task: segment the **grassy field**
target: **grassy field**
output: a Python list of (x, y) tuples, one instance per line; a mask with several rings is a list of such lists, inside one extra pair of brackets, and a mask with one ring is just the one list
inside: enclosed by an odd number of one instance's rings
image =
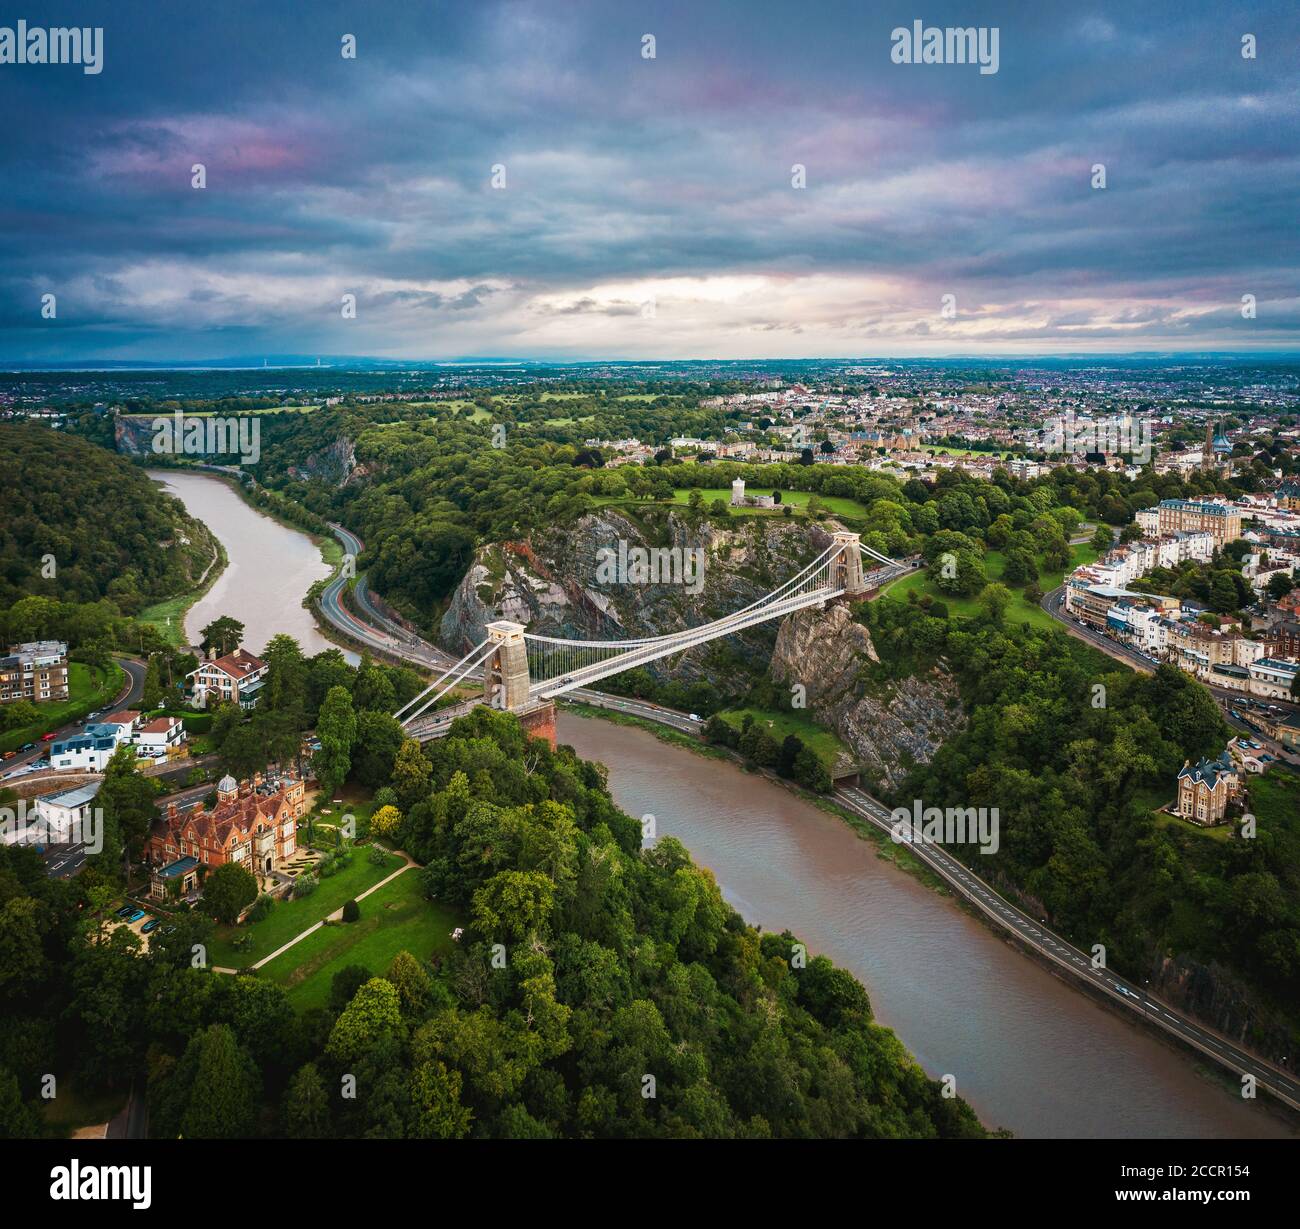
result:
[(347, 966), (359, 964), (382, 976), (397, 953), (405, 949), (422, 962), (452, 949), (451, 931), (458, 923), (455, 914), (446, 907), (426, 900), (421, 893), (419, 872), (413, 867), (359, 903), (360, 917), (357, 922), (322, 927), (259, 970), (261, 975), (286, 987), (291, 1004), (300, 1011), (327, 1003), (333, 976)]
[(934, 455), (943, 455), (969, 457), (996, 457), (1005, 458), (1015, 455), (1009, 450), (993, 450), (983, 451), (942, 446), (933, 446), (923, 445), (921, 450)]
[[(830, 496), (819, 496), (824, 507), (833, 514), (856, 518), (865, 517), (868, 511), (861, 503), (848, 497)], [(782, 490), (782, 503), (801, 509), (806, 507), (814, 493)], [(729, 504), (731, 493), (730, 488), (702, 488), (701, 492), (706, 504), (720, 498)], [(679, 488), (674, 491), (673, 502), (677, 504), (689, 503), (691, 488)], [(773, 488), (751, 488), (747, 486), (746, 493), (750, 495), (772, 495)], [(781, 514), (778, 506), (777, 515)]]
[(138, 622), (152, 625), (173, 649), (186, 645), (184, 630), (185, 617), (189, 610), (207, 591), (223, 571), (227, 561), (224, 549), (219, 544), (217, 557), (207, 569), (200, 585), (188, 592), (144, 608), (137, 617)]
[[(896, 580), (883, 591), (895, 600), (906, 601), (909, 593), (926, 594), (945, 604), (950, 614), (961, 617), (973, 617), (982, 613), (978, 597), (953, 597), (943, 594), (923, 571)], [(1013, 600), (1006, 612), (1006, 620), (1025, 623), (1044, 628), (1059, 626), (1040, 606), (1026, 604), (1019, 589), (1012, 588)], [(1096, 559), (1098, 553), (1089, 543), (1071, 546), (1071, 561), (1068, 568), (1041, 572), (1037, 582), (1044, 593), (1060, 585), (1066, 572)], [(989, 551), (984, 558), (986, 572), (990, 581), (1001, 580), (1006, 558), (999, 551)]]
[(852, 759), (851, 754), (837, 736), (802, 715), (778, 711), (746, 708), (724, 711), (717, 714), (736, 729), (740, 729), (745, 716), (753, 717), (754, 724), (764, 726), (778, 743), (793, 733), (812, 749), (828, 770), (833, 770), (841, 758)]
[(39, 703), (35, 706), (40, 714), (39, 720), (24, 728), (10, 731), (0, 737), (0, 752), (14, 750), (30, 741), (34, 741), (47, 732), (80, 718), (96, 708), (104, 707), (118, 694), (125, 682), (125, 674), (121, 667), (111, 661), (104, 670), (94, 669), (84, 663), (72, 661), (69, 665), (69, 696), (67, 700)]
[[(316, 890), (307, 897), (286, 901), (277, 901), (268, 916), (259, 922), (244, 927), (218, 926), (209, 950), (210, 965), (241, 968), (255, 963), (315, 923), (342, 907), (344, 903), (389, 875), (402, 864), (402, 859), (390, 853), (382, 866), (371, 865), (366, 848), (354, 851), (352, 863), (334, 875), (321, 880)], [(249, 950), (239, 951), (232, 946), (233, 938), (250, 933), (254, 941)]]

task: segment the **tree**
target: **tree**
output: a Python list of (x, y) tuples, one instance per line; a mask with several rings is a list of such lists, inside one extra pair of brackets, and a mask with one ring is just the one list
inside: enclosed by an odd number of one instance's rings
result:
[(204, 881), (203, 898), (207, 911), (218, 920), (227, 924), (233, 924), (243, 910), (257, 898), (257, 881), (253, 874), (237, 862), (227, 862), (211, 870)]
[(994, 582), (986, 585), (979, 595), (978, 601), (993, 624), (1001, 624), (1006, 611), (1012, 600), (1013, 595), (1009, 589), (1001, 583)]
[(358, 902), (354, 899), (350, 899), (342, 906), (342, 921), (345, 923), (354, 923), (360, 919), (360, 908)]
[(370, 821), (370, 830), (371, 834), (378, 837), (387, 838), (394, 836), (401, 824), (403, 816), (396, 806), (389, 805), (381, 807), (372, 814)]
[(307, 1063), (295, 1074), (286, 1091), (282, 1111), (285, 1135), (294, 1139), (326, 1139), (330, 1133), (329, 1097), (315, 1063)]
[(413, 805), (427, 796), (432, 778), (432, 767), (417, 740), (407, 739), (400, 748), (395, 758), (392, 773), (392, 787), (396, 792), (401, 809), (408, 814)]
[(1267, 595), (1275, 601), (1283, 597), (1295, 587), (1295, 582), (1291, 574), (1283, 572), (1277, 572), (1270, 577), (1267, 586)]
[(176, 1079), (187, 1082), (189, 1087), (179, 1125), (179, 1134), (185, 1138), (247, 1138), (253, 1131), (261, 1081), (256, 1066), (236, 1041), (233, 1030), (226, 1024), (213, 1024), (192, 1039), (177, 1069)]
[(229, 616), (220, 616), (201, 629), (201, 646), (205, 655), (214, 649), (219, 657), (233, 652), (241, 644), (245, 628), (244, 624)]
[(326, 1049), (329, 1058), (345, 1066), (372, 1052), (385, 1038), (401, 1038), (405, 1033), (397, 990), (383, 978), (372, 978), (361, 986), (334, 1025)]
[(1109, 525), (1099, 524), (1096, 529), (1091, 540), (1092, 547), (1101, 554), (1110, 550), (1113, 545), (1113, 531)]
[(353, 770), (356, 781), (371, 788), (385, 786), (392, 777), (396, 757), (406, 737), (403, 727), (389, 711), (362, 710), (358, 712), (356, 722), (356, 737), (352, 752)]
[(316, 732), (321, 748), (313, 755), (312, 764), (327, 798), (340, 787), (347, 776), (351, 766), (350, 754), (357, 735), (357, 720), (353, 709), (351, 696), (344, 686), (335, 686), (330, 689), (321, 706), (316, 725)]
[(143, 684), (141, 703), (144, 709), (151, 710), (159, 707), (162, 701), (163, 693), (159, 655), (153, 654), (149, 659)]

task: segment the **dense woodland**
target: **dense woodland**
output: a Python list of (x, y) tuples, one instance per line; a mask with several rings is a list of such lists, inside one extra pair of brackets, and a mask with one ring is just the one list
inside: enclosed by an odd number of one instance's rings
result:
[(984, 1132), (964, 1101), (944, 1097), (889, 1031), (875, 1024), (864, 988), (823, 957), (806, 959), (793, 935), (760, 935), (724, 903), (714, 879), (672, 838), (642, 850), (640, 825), (612, 804), (600, 767), (525, 738), (513, 717), (481, 709), (442, 740), (402, 755), (388, 786), (404, 814), (396, 836), (428, 863), (421, 874), (425, 892), (464, 915), (465, 935), (452, 956), (432, 966), (404, 951), (381, 976), (351, 967), (336, 975), (330, 1004), (296, 1017), (276, 983), (193, 967), (192, 951), (211, 934), (211, 918), (195, 912), (143, 954), (133, 934), (103, 926), (118, 889), (109, 866), (91, 866), (73, 881), (49, 879), (33, 850), (0, 849), (0, 995), (9, 1045), (0, 1074), (0, 1135), (38, 1134), (37, 1089), (49, 1070), (87, 1092), (141, 1078), (147, 1088), (152, 1133), (157, 1137), (224, 1138), (257, 1136), (414, 1138), (675, 1137), (975, 1137)]
[(1137, 978), (1153, 976), (1164, 954), (1226, 969), (1256, 990), (1257, 1002), (1277, 1005), (1292, 1022), (1300, 1018), (1300, 777), (1279, 767), (1251, 782), (1252, 807), (1260, 827), (1255, 839), (1220, 840), (1174, 823), (1158, 824), (1151, 811), (1174, 797), (1176, 773), (1186, 759), (1219, 754), (1231, 734), (1207, 690), (1180, 671), (1164, 664), (1151, 676), (1137, 674), (1057, 631), (1003, 622), (992, 614), (971, 621), (937, 617), (933, 607), (884, 599), (857, 608), (883, 660), (873, 671), (880, 683), (943, 663), (958, 679), (970, 723), (894, 793), (893, 805), (998, 807), (1002, 825), (1001, 849), (995, 858), (957, 847), (974, 869), (1042, 904), (1052, 924), (1085, 949), (1103, 942), (1113, 964)]
[(124, 614), (135, 614), (145, 605), (191, 588), (213, 558), (215, 545), (205, 526), (187, 515), (177, 499), (162, 492), (137, 465), (75, 437), (27, 424), (0, 424), (0, 611), (28, 594), (82, 605), (108, 599)]

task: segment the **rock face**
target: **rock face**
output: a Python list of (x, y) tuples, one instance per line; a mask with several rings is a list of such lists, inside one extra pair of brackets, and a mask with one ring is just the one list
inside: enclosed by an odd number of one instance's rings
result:
[(325, 447), (308, 455), (301, 464), (288, 466), (288, 472), (293, 478), (301, 480), (317, 480), (341, 487), (359, 479), (368, 472), (365, 466), (358, 466), (355, 455), (355, 441), (342, 436)]
[(868, 665), (878, 660), (868, 629), (854, 621), (846, 604), (836, 603), (823, 610), (812, 608), (794, 613), (782, 621), (772, 659), (771, 674), (779, 683), (804, 686), (809, 715), (835, 732), (851, 749), (860, 763), (866, 782), (892, 789), (899, 785), (913, 764), (928, 762), (940, 746), (964, 725), (956, 682), (939, 668), (924, 676), (881, 682), (870, 679)]
[[(830, 532), (820, 526), (776, 517), (741, 517), (719, 524), (680, 511), (647, 506), (628, 513), (609, 510), (586, 515), (572, 525), (522, 541), (493, 544), (480, 549), (452, 599), (440, 626), (440, 641), (450, 651), (461, 652), (484, 639), (486, 623), (501, 619), (523, 623), (536, 633), (574, 639), (625, 639), (666, 634), (715, 619), (751, 603), (797, 573), (831, 544)], [(717, 643), (755, 658), (765, 668), (775, 637), (775, 626), (769, 622)], [(705, 646), (647, 667), (660, 677), (699, 678), (712, 646)], [(644, 580), (617, 570), (619, 561), (635, 561), (638, 550), (659, 563), (659, 576)]]

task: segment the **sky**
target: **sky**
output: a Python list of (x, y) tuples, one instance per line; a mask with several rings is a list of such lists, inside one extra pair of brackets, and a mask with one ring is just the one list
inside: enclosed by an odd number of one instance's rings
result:
[[(438, 3), (386, 0), (181, 3), (18, 1), (0, 25), (102, 27), (101, 72), (70, 64), (0, 64), (0, 362), (182, 361), (280, 354), (406, 358), (769, 358), (1300, 349), (1300, 6), (1289, 0), (1254, 3), (877, 3), (872, 0)], [(894, 63), (892, 30), (923, 25), (997, 28), (997, 72), (957, 63)]]

